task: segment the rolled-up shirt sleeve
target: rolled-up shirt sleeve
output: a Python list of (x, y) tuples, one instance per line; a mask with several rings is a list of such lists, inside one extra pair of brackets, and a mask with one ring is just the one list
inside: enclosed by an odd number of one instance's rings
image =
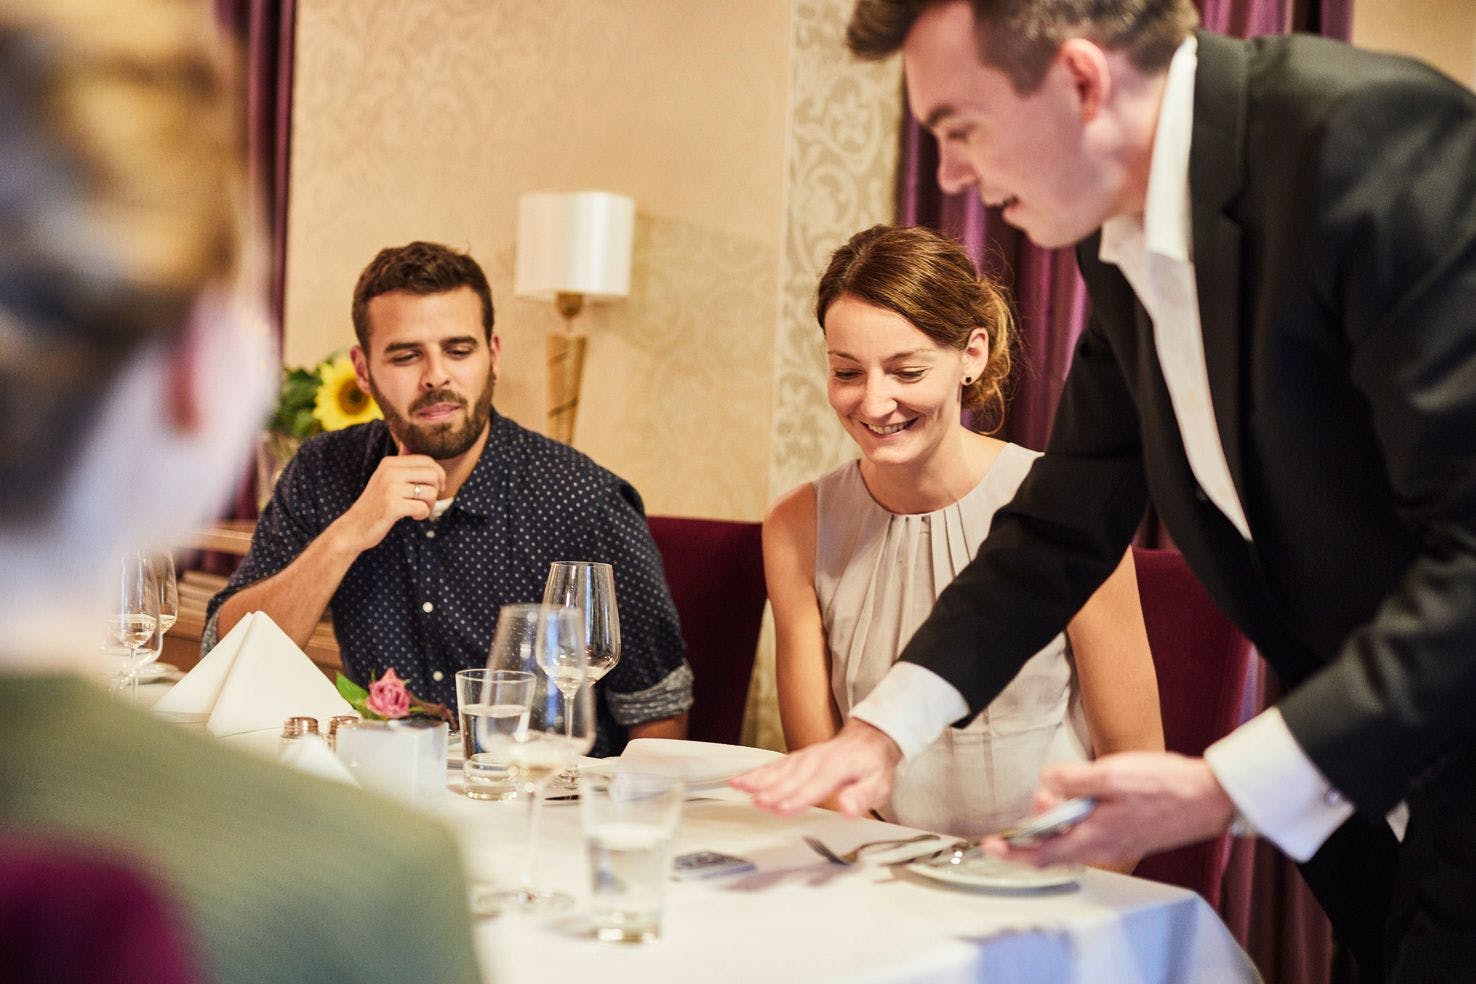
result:
[(618, 663), (600, 683), (612, 716), (620, 725), (629, 726), (681, 714), (691, 707), (693, 675), (685, 660), (685, 648), (679, 618), (665, 579), (661, 558), (648, 527), (638, 493), (629, 485), (620, 481), (593, 504), (586, 530), (591, 542), (581, 545), (588, 556), (607, 558), (614, 570), (621, 635), (621, 655)]

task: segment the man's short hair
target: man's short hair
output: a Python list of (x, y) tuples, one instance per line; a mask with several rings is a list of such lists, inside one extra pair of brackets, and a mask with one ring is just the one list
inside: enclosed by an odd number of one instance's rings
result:
[(469, 254), (457, 252), (441, 244), (415, 240), (407, 245), (382, 249), (362, 272), (354, 289), (352, 308), (352, 320), (359, 345), (368, 352), (370, 328), (367, 308), (372, 299), (383, 294), (400, 291), (423, 295), (443, 293), (469, 286), (480, 299), (486, 341), (490, 344), (494, 321), (494, 311), (490, 289), (483, 270)]
[[(1005, 72), (1020, 95), (1036, 91), (1063, 41), (1073, 37), (1084, 37), (1106, 48), (1124, 52), (1138, 70), (1150, 75), (1165, 70), (1179, 44), (1200, 22), (1192, 0), (969, 0), (978, 31), (979, 62)], [(846, 34), (848, 46), (855, 55), (868, 59), (882, 59), (899, 50), (917, 18), (928, 8), (951, 0), (857, 0)]]
[(7, 0), (0, 8), (0, 433), (0, 522), (41, 518), (94, 423), (112, 377), (146, 342), (181, 329), (196, 298), (208, 283), (227, 279), (236, 267), (244, 183), (241, 118), (245, 100), (208, 4), (131, 0), (81, 5), (50, 0)]

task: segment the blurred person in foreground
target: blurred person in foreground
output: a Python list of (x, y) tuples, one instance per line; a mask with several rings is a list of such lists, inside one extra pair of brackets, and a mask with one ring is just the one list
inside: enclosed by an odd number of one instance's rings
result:
[(204, 978), (219, 982), (426, 980), (479, 980), (456, 850), (445, 830), (393, 803), (279, 768), (126, 706), (85, 678), (96, 661), (103, 585), (97, 579), (124, 549), (160, 545), (209, 516), (226, 492), (261, 420), (272, 374), (265, 336), (248, 330), (233, 295), (243, 194), (237, 107), (244, 103), (204, 2), (11, 0), (0, 11), (0, 430), (0, 661), (0, 832), (119, 859), (151, 877), (177, 910)]
[(364, 686), (392, 667), (417, 697), (456, 708), (455, 672), (486, 665), (499, 611), (506, 604), (541, 601), (551, 562), (578, 559), (612, 564), (619, 604), (621, 658), (596, 685), (598, 725), (594, 756), (619, 755), (630, 737), (684, 739), (693, 686), (679, 623), (639, 494), (630, 484), (568, 445), (528, 430), (495, 410), (492, 397), (502, 364), (490, 288), (476, 259), (440, 244), (420, 241), (381, 250), (360, 274), (350, 309), (358, 343), (350, 351), (360, 386), (374, 397), (385, 418), (317, 436), (305, 443), (286, 468), (255, 530), (250, 551), (228, 583), (210, 602), (201, 650), (207, 651), (249, 611), (263, 610), (301, 647), (329, 609), (347, 674)]
[[(878, 226), (858, 233), (836, 251), (819, 283), (816, 314), (827, 344), (828, 401), (862, 456), (786, 494), (770, 509), (763, 526), (766, 579), (775, 620), (778, 697), (786, 744), (791, 751), (829, 739), (891, 666), (940, 593), (975, 553), (999, 507), (1010, 500), (1038, 453), (988, 436), (983, 428), (1002, 425), (1012, 361), (1013, 319), (1001, 288), (979, 275), (959, 245), (926, 228)], [(1043, 765), (1127, 750), (1164, 749), (1155, 676), (1130, 553), (1062, 632), (1048, 641), (992, 703), (961, 728), (947, 731), (912, 760), (879, 812), (887, 821), (958, 836), (979, 837), (1026, 818)], [(1126, 858), (1117, 867), (1131, 871), (1137, 859)]]
[(853, 814), (886, 796), (898, 761), (991, 699), (1115, 568), (1150, 500), (1195, 573), (1283, 678), (1286, 697), (1197, 758), (1136, 752), (1047, 769), (1038, 802), (1092, 795), (1098, 808), (1082, 825), (1029, 851), (986, 839), (988, 850), (1038, 863), (1134, 856), (1252, 827), (1297, 861), (1340, 937), (1370, 978), (1467, 979), (1476, 965), (1476, 559), (1476, 96), (1419, 63), (1305, 35), (1236, 41), (1199, 30), (1190, 0), (858, 0), (848, 35), (853, 51), (871, 58), (901, 50), (911, 111), (940, 139), (939, 183), (946, 192), (971, 188), (1041, 247), (1077, 245), (1095, 316), (1078, 345), (1048, 446), (970, 564), (943, 594), (892, 670), (834, 739), (737, 781), (761, 804), (787, 813), (833, 794)]

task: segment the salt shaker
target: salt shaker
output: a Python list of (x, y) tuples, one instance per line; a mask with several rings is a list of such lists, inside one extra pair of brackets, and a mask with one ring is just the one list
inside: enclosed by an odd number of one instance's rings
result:
[(341, 729), (358, 725), (361, 719), (356, 715), (336, 715), (329, 719), (327, 735), (327, 741), (330, 748), (336, 749), (336, 739)]
[(315, 736), (319, 735), (318, 722), (316, 718), (309, 716), (296, 716), (285, 719), (281, 735), (282, 744), (285, 745), (310, 735)]

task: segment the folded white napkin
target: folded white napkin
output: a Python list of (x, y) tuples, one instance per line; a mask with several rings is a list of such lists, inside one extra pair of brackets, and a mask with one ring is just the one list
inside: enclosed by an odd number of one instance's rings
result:
[(264, 612), (248, 613), (215, 647), (153, 706), (156, 712), (183, 720), (204, 721), (211, 734), (223, 736), (280, 728), (287, 717), (310, 715), (325, 724), (334, 715), (353, 713), (352, 709), (326, 677)]
[(680, 776), (690, 785), (715, 784), (780, 757), (781, 753), (754, 747), (699, 741), (655, 738), (631, 739), (618, 760), (621, 768), (658, 772)]

